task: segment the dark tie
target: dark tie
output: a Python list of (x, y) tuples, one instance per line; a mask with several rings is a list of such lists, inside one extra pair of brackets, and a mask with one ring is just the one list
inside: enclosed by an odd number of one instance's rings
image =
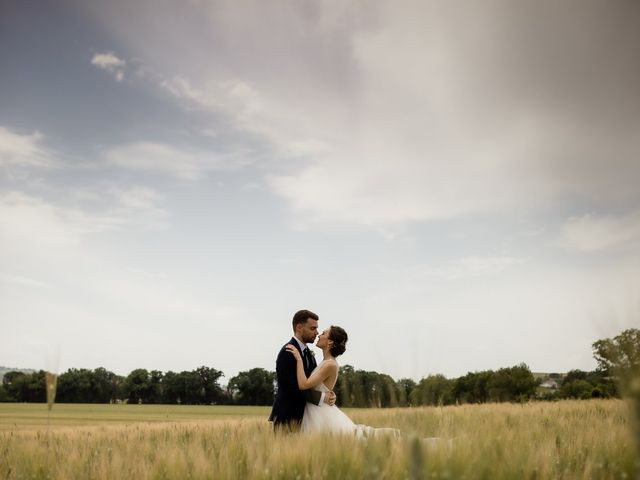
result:
[(306, 347), (303, 351), (303, 356), (305, 364), (305, 370), (308, 371), (310, 367), (310, 351), (308, 347)]

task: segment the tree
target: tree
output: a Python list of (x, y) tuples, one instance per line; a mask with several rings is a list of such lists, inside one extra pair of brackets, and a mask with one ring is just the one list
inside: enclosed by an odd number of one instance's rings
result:
[(568, 371), (564, 378), (562, 382), (562, 385), (578, 380), (586, 380), (588, 375), (588, 372), (582, 370), (576, 369), (575, 369)]
[(6, 392), (6, 396), (11, 400), (19, 402), (46, 402), (46, 391), (45, 372), (41, 370), (33, 373), (13, 372), (8, 372), (3, 378), (3, 388)]
[(123, 392), (128, 399), (128, 402), (136, 404), (141, 403), (150, 403), (149, 400), (151, 390), (150, 377), (149, 372), (145, 369), (135, 369), (125, 378), (123, 385)]
[(340, 368), (337, 382), (334, 388), (337, 395), (337, 404), (342, 407), (390, 407), (397, 406), (399, 402), (400, 393), (396, 382), (389, 375), (381, 374), (373, 371), (355, 370), (351, 365), (345, 365)]
[(373, 371), (355, 370), (347, 379), (353, 402), (351, 406), (358, 407), (389, 407), (396, 406), (398, 402), (398, 394), (396, 390), (396, 383), (390, 376)]
[(224, 376), (223, 372), (209, 367), (201, 366), (196, 369), (194, 373), (196, 374), (199, 380), (200, 396), (200, 401), (194, 403), (211, 404), (219, 402), (223, 397), (223, 391), (219, 384), (219, 379)]
[(362, 405), (357, 405), (364, 407), (380, 407), (381, 405), (380, 393), (378, 389), (377, 380), (377, 372), (360, 370), (356, 370), (355, 375), (355, 383), (361, 387), (362, 393)]
[(626, 329), (620, 334), (613, 338), (600, 339), (592, 344), (594, 356), (598, 364), (598, 368), (608, 374), (625, 377), (629, 375), (637, 375), (640, 371), (640, 329)]
[(523, 363), (513, 367), (500, 369), (488, 380), (487, 384), (488, 400), (493, 401), (501, 402), (508, 401), (522, 401), (530, 398), (535, 394), (535, 390), (539, 383), (533, 375), (526, 364)]
[(0, 385), (0, 402), (9, 402), (12, 400), (11, 399), (7, 393), (3, 385)]
[(390, 376), (386, 374), (377, 374), (377, 383), (379, 392), (379, 406), (385, 408), (398, 406), (399, 402), (399, 394), (395, 380)]
[(29, 402), (46, 402), (46, 371), (40, 370), (25, 376), (28, 380), (26, 387), (26, 395), (24, 401)]
[(618, 389), (613, 379), (601, 370), (595, 370), (587, 373), (586, 380), (594, 386), (594, 391), (592, 391), (592, 397), (598, 398), (602, 397), (606, 398), (619, 396)]
[(112, 372), (106, 370), (105, 368), (99, 367), (92, 372), (92, 383), (93, 395), (91, 401), (97, 403), (108, 403), (117, 399), (117, 389), (119, 381), (118, 376)]
[[(607, 398), (618, 395), (614, 382), (607, 375), (605, 371), (599, 370), (588, 372), (577, 369), (568, 372), (564, 378), (559, 393), (562, 398), (579, 398), (583, 399), (592, 398)], [(590, 385), (590, 389), (587, 388), (586, 384)]]
[(224, 393), (219, 384), (219, 379), (223, 376), (223, 372), (217, 370), (212, 368), (202, 366), (193, 371), (184, 371), (177, 373), (169, 371), (163, 376), (162, 381), (161, 398), (164, 403), (201, 404), (207, 404), (218, 403), (225, 399)]
[(59, 375), (57, 383), (56, 402), (61, 403), (107, 403), (114, 401), (118, 398), (118, 390), (123, 380), (123, 378), (101, 367), (94, 370), (72, 368)]
[(242, 372), (230, 379), (227, 387), (231, 395), (233, 402), (240, 405), (269, 405), (273, 404), (274, 396), (274, 383), (276, 379), (276, 373), (260, 368), (254, 368), (250, 370)]
[(2, 380), (3, 388), (6, 394), (7, 398), (11, 401), (21, 401), (22, 392), (25, 381), (24, 382), (25, 373), (17, 371), (10, 371), (5, 374)]
[(96, 392), (97, 386), (92, 371), (87, 369), (78, 369), (72, 368), (58, 377), (58, 383), (57, 387), (56, 400), (61, 403), (93, 403), (97, 401), (95, 397), (102, 392)]
[(149, 389), (147, 393), (147, 399), (148, 403), (158, 404), (163, 403), (163, 397), (162, 393), (163, 387), (163, 372), (156, 370), (152, 370), (149, 374)]
[(162, 381), (162, 403), (171, 404), (176, 404), (181, 402), (183, 393), (181, 386), (181, 375), (172, 371), (169, 371), (164, 374)]
[(182, 391), (181, 399), (183, 404), (189, 404), (193, 405), (202, 404), (205, 394), (201, 380), (198, 374), (194, 371), (183, 371), (179, 373), (179, 378)]
[(355, 371), (353, 367), (347, 364), (340, 367), (337, 383), (334, 389), (337, 395), (336, 404), (342, 407), (351, 407), (355, 406), (356, 401), (354, 389), (353, 388), (353, 382), (355, 375)]
[(416, 382), (412, 379), (408, 378), (404, 378), (396, 381), (396, 388), (398, 392), (398, 406), (404, 407), (413, 405), (410, 397), (412, 392), (416, 386)]
[(489, 381), (496, 373), (491, 370), (476, 372), (468, 372), (465, 376), (457, 378), (454, 382), (453, 389), (454, 400), (460, 403), (485, 403), (488, 399), (487, 385)]
[(453, 391), (454, 381), (447, 379), (443, 374), (436, 374), (423, 378), (412, 391), (410, 399), (413, 405), (447, 405), (453, 403)]
[(587, 399), (592, 398), (594, 389), (593, 385), (587, 381), (583, 379), (574, 379), (567, 382), (563, 382), (560, 392), (562, 397), (566, 398), (583, 399)]

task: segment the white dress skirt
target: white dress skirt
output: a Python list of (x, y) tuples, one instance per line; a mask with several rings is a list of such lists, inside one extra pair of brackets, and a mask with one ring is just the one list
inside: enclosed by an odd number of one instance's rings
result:
[[(331, 406), (325, 403), (317, 405), (307, 402), (302, 421), (302, 431), (307, 433), (322, 432), (327, 432), (343, 434), (354, 434), (358, 437), (368, 437), (381, 434), (399, 437), (401, 432), (397, 429), (391, 428), (376, 428), (365, 425), (356, 424), (343, 412), (335, 405)], [(313, 389), (323, 392), (329, 392), (329, 390), (325, 385), (321, 383)], [(316, 369), (323, 363), (321, 362)]]

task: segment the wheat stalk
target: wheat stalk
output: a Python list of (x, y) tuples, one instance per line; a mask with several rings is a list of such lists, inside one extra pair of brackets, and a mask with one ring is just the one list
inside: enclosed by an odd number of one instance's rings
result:
[(57, 383), (57, 373), (45, 372), (46, 385), (47, 401), (48, 411), (51, 412), (55, 399)]

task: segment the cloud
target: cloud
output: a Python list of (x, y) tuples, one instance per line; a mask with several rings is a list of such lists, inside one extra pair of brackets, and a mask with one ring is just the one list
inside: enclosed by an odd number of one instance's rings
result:
[(587, 214), (582, 216), (572, 217), (565, 222), (562, 231), (562, 242), (567, 248), (583, 252), (595, 252), (606, 251), (632, 245), (640, 245), (640, 210), (628, 213), (617, 215), (605, 215)]
[(124, 79), (124, 72), (126, 64), (126, 61), (117, 57), (113, 52), (105, 52), (103, 53), (95, 53), (91, 60), (91, 64), (101, 69), (108, 71), (114, 75), (115, 79), (119, 82)]
[[(640, 165), (635, 157), (640, 145), (634, 126), (638, 117), (640, 68), (629, 60), (639, 39), (640, 10), (633, 5), (612, 9), (596, 1), (572, 2), (560, 8), (550, 2), (518, 3), (496, 0), (485, 6), (466, 1), (463, 8), (436, 1), (410, 1), (399, 4), (386, 2), (300, 5), (296, 2), (281, 2), (276, 9), (253, 2), (251, 10), (234, 4), (195, 3), (181, 9), (181, 22), (175, 22), (177, 6), (149, 9), (146, 2), (137, 3), (125, 19), (115, 6), (93, 6), (94, 11), (131, 50), (132, 54), (163, 74), (152, 81), (188, 108), (202, 109), (223, 117), (249, 139), (259, 135), (271, 149), (265, 155), (282, 163), (264, 171), (271, 191), (290, 205), (298, 220), (315, 227), (334, 222), (384, 228), (395, 225), (478, 215), (511, 215), (526, 211), (547, 211), (569, 201), (597, 198), (603, 204), (640, 202)], [(170, 25), (176, 35), (167, 36), (159, 25)], [(536, 27), (545, 24), (545, 35)], [(269, 26), (277, 22), (277, 33)]]
[(106, 186), (106, 193), (112, 206), (108, 207), (112, 213), (126, 220), (127, 226), (136, 225), (143, 228), (158, 229), (163, 229), (169, 226), (170, 220), (170, 215), (168, 211), (160, 206), (165, 197), (155, 190), (142, 185), (134, 185), (126, 187), (119, 186)]
[(46, 288), (50, 287), (50, 285), (42, 281), (27, 277), (14, 275), (2, 272), (0, 272), (0, 282), (4, 282), (10, 284), (14, 284), (22, 286), (40, 288)]
[[(488, 7), (468, 4), (464, 12), (438, 2), (409, 2), (410, 8), (377, 3), (365, 14), (353, 4), (348, 15), (339, 23), (332, 7), (324, 3), (310, 14), (290, 5), (282, 7), (283, 30), (296, 39), (296, 24), (310, 33), (300, 49), (268, 37), (254, 19), (233, 8), (216, 9), (216, 18), (206, 6), (200, 6), (204, 18), (216, 25), (225, 18), (239, 29), (221, 28), (221, 36), (236, 49), (231, 68), (223, 72), (213, 67), (196, 72), (188, 58), (175, 61), (187, 73), (161, 84), (175, 98), (227, 116), (238, 129), (265, 137), (277, 158), (295, 156), (301, 160), (286, 171), (268, 173), (268, 184), (273, 192), (287, 201), (306, 225), (321, 225), (332, 222), (377, 226), (454, 218), (469, 215), (502, 215), (527, 210), (543, 210), (573, 198), (601, 197), (604, 202), (639, 201), (640, 166), (633, 155), (640, 146), (630, 122), (638, 113), (625, 98), (636, 98), (640, 69), (630, 69), (620, 51), (631, 53), (627, 35), (634, 37), (636, 12), (611, 14), (606, 23), (611, 32), (574, 27), (572, 9), (557, 10), (545, 4), (526, 6), (497, 2)], [(249, 42), (271, 52), (277, 75), (269, 75), (251, 64), (259, 61), (249, 49)], [(581, 16), (586, 25), (600, 25), (603, 8), (592, 2)], [(532, 15), (548, 20), (545, 39), (530, 27)], [(228, 53), (212, 45), (219, 57)], [(308, 64), (310, 54), (317, 63)]]
[(473, 256), (469, 256), (449, 261), (447, 265), (432, 270), (431, 275), (441, 279), (456, 280), (497, 275), (516, 265), (523, 263), (525, 259), (508, 256), (497, 256), (491, 257)]
[[(20, 248), (26, 244), (41, 244), (53, 249), (71, 249), (81, 243), (82, 239), (88, 235), (114, 230), (122, 227), (126, 222), (125, 218), (107, 213), (101, 214), (91, 213), (76, 207), (64, 207), (47, 201), (42, 198), (32, 196), (20, 191), (9, 191), (0, 195), (0, 214), (2, 229), (0, 241), (6, 253), (15, 247)], [(43, 252), (47, 251), (46, 247)]]
[(117, 146), (110, 149), (104, 155), (106, 160), (111, 164), (134, 171), (156, 173), (180, 178), (188, 180), (196, 180), (207, 172), (216, 171), (233, 170), (243, 165), (243, 161), (233, 157), (200, 150), (182, 150), (170, 145), (150, 142), (135, 142), (128, 144)]
[(44, 136), (37, 131), (31, 134), (26, 135), (17, 133), (7, 128), (0, 126), (0, 167), (49, 167), (53, 166), (55, 162), (53, 153), (42, 145)]
[(162, 199), (162, 195), (150, 188), (137, 185), (125, 189), (121, 187), (112, 187), (109, 191), (117, 200), (119, 204), (126, 208), (146, 210), (157, 208), (156, 207), (157, 202)]
[(214, 109), (220, 107), (220, 105), (215, 96), (202, 91), (193, 87), (187, 79), (178, 76), (170, 79), (157, 78), (157, 81), (160, 87), (173, 96), (180, 100), (198, 105), (203, 108), (209, 108)]
[(12, 248), (22, 250), (26, 244), (35, 247), (32, 253), (41, 252), (43, 256), (53, 251), (73, 253), (74, 249), (83, 244), (91, 237), (108, 232), (124, 231), (133, 228), (139, 229), (167, 227), (169, 213), (158, 205), (163, 197), (150, 188), (135, 185), (128, 187), (107, 185), (94, 187), (91, 191), (68, 189), (65, 198), (72, 205), (64, 205), (62, 199), (52, 201), (20, 191), (10, 191), (0, 194), (0, 245), (8, 258), (12, 257)]
[[(135, 214), (151, 207), (162, 197), (141, 187), (113, 190), (111, 195), (102, 190), (103, 197), (117, 196), (122, 202), (123, 207), (114, 206), (107, 213), (87, 209), (90, 198), (86, 195), (83, 208), (71, 207), (15, 191), (0, 194), (0, 284), (4, 293), (0, 297), (0, 309), (3, 313), (3, 333), (12, 338), (24, 338), (30, 348), (10, 348), (2, 352), (24, 365), (38, 365), (42, 360), (42, 351), (59, 344), (64, 354), (65, 368), (84, 366), (92, 368), (102, 366), (126, 370), (150, 361), (160, 362), (156, 368), (169, 369), (177, 367), (159, 357), (154, 359), (154, 351), (170, 348), (168, 332), (177, 319), (191, 331), (199, 330), (201, 340), (181, 362), (178, 368), (205, 363), (210, 351), (205, 346), (209, 339), (229, 335), (227, 321), (234, 325), (243, 325), (243, 320), (249, 317), (244, 307), (213, 300), (210, 291), (200, 295), (193, 293), (193, 284), (187, 286), (183, 277), (177, 280), (171, 273), (171, 263), (164, 255), (152, 256), (153, 262), (143, 255), (132, 253), (135, 248), (120, 236), (125, 228), (139, 228)], [(138, 352), (121, 363), (111, 355), (115, 347)], [(145, 334), (147, 350), (139, 351), (128, 340)], [(127, 217), (121, 210), (125, 206), (131, 208)], [(112, 210), (118, 210), (119, 217), (113, 217)], [(102, 234), (109, 233), (107, 244)], [(38, 331), (36, 338), (28, 333)]]
[(480, 281), (497, 280), (506, 274), (510, 274), (513, 269), (527, 262), (526, 258), (504, 255), (488, 256), (472, 255), (449, 260), (445, 262), (415, 265), (397, 272), (387, 272), (393, 277), (398, 276), (398, 280), (392, 283), (403, 286), (409, 291), (415, 292), (418, 296), (427, 284), (433, 288), (442, 288), (447, 282), (463, 282), (468, 281), (475, 282)]
[[(640, 69), (630, 70), (614, 51), (630, 49), (622, 33), (606, 36), (573, 28), (569, 11), (557, 13), (565, 20), (554, 19), (544, 41), (536, 41), (523, 8), (505, 5), (506, 11), (471, 5), (466, 13), (440, 4), (424, 2), (409, 8), (383, 7), (383, 28), (358, 33), (350, 40), (362, 87), (349, 142), (332, 142), (333, 150), (290, 173), (273, 176), (270, 181), (273, 191), (285, 198), (307, 223), (310, 216), (321, 222), (332, 221), (366, 224), (407, 223), (482, 214), (500, 215), (555, 206), (572, 197), (587, 198), (597, 195), (604, 201), (640, 201), (636, 186), (640, 179), (640, 164), (633, 158), (640, 145), (628, 124), (634, 114), (623, 98), (627, 95), (638, 98), (629, 76), (640, 82)], [(593, 8), (583, 15), (586, 24), (599, 23), (598, 8)], [(621, 19), (624, 33), (634, 35), (631, 21)], [(544, 7), (534, 12), (544, 18), (557, 15)], [(600, 83), (581, 76), (588, 70)], [(593, 62), (607, 66), (603, 72), (592, 66)]]
[(312, 130), (305, 130), (297, 114), (292, 114), (286, 106), (263, 94), (249, 82), (240, 80), (223, 80), (209, 84), (204, 88), (197, 88), (185, 77), (175, 77), (170, 79), (157, 79), (158, 85), (172, 96), (182, 102), (187, 109), (197, 108), (223, 115), (232, 126), (237, 130), (259, 136), (269, 143), (279, 155), (302, 155), (313, 154), (327, 150), (326, 143), (311, 133)]

